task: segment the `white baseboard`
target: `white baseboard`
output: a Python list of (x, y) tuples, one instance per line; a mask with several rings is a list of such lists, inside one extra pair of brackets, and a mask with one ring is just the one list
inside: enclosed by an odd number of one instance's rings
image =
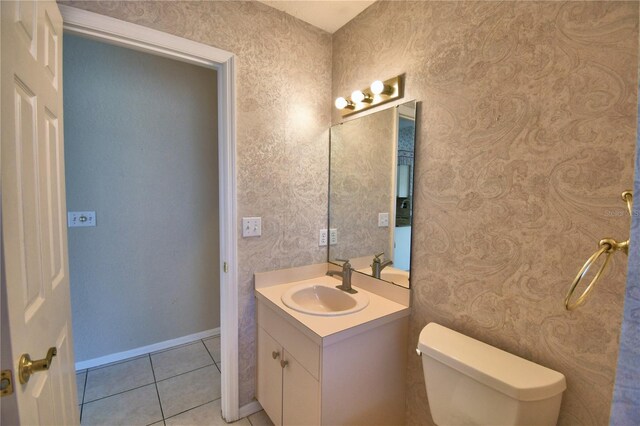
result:
[(239, 418), (243, 418), (262, 410), (263, 409), (260, 403), (256, 400), (253, 401), (239, 408)]
[(79, 362), (75, 364), (76, 371), (99, 366), (150, 353), (199, 340), (220, 335), (220, 327), (178, 338), (165, 341), (133, 349)]

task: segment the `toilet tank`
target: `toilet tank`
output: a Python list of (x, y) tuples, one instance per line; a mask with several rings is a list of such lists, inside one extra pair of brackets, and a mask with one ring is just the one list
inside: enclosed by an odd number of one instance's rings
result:
[(429, 323), (422, 331), (419, 338), (418, 350), (421, 354), (430, 409), (434, 421), (438, 426), (461, 425), (556, 425), (563, 393), (566, 388), (566, 382), (563, 374), (524, 359), (434, 323)]

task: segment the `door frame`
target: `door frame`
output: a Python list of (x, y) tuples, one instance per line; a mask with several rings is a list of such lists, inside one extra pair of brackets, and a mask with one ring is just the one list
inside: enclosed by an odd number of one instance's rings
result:
[(217, 70), (218, 113), (219, 196), (220, 260), (221, 363), (224, 367), (221, 371), (221, 405), (223, 418), (229, 422), (239, 419), (238, 368), (238, 291), (237, 244), (237, 216), (236, 131), (235, 54), (204, 44), (132, 23), (65, 5), (58, 5), (63, 19), (63, 28), (65, 32), (84, 36), (109, 43)]

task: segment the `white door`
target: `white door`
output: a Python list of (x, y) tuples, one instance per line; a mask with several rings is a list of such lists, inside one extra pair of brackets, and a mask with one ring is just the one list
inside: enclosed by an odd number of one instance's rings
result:
[[(14, 378), (14, 390), (20, 423), (24, 425), (78, 425), (78, 417), (71, 324), (67, 249), (62, 107), (62, 18), (54, 1), (1, 1), (1, 149), (3, 258), (5, 270), (6, 299)], [(20, 384), (18, 363), (22, 354), (29, 354), (32, 360), (44, 359), (50, 348), (56, 348), (57, 353), (46, 371), (35, 372), (26, 383)]]

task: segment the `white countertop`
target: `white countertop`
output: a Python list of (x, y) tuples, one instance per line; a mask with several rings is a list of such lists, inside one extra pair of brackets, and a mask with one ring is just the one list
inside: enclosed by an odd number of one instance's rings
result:
[(352, 287), (369, 297), (369, 305), (363, 310), (350, 314), (338, 316), (324, 316), (301, 313), (286, 306), (281, 299), (282, 294), (292, 286), (307, 283), (319, 283), (333, 285), (340, 285), (339, 280), (329, 276), (321, 276), (319, 277), (259, 288), (255, 290), (256, 297), (265, 304), (315, 341), (325, 346), (336, 342), (353, 335), (409, 315), (411, 309), (406, 306), (392, 301), (356, 286)]

